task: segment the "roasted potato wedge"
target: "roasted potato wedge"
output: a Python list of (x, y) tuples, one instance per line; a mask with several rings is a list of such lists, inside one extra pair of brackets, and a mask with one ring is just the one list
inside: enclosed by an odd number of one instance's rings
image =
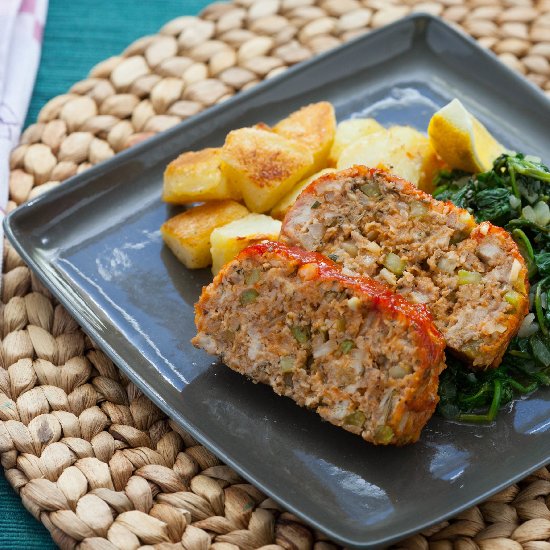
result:
[(222, 163), (221, 168), (231, 188), (240, 190), (247, 206), (251, 211), (261, 213), (269, 210), (299, 181), (310, 171), (313, 164), (313, 155), (303, 144), (286, 138), (273, 132), (256, 127), (238, 129), (229, 133), (222, 149)]
[(351, 119), (340, 122), (337, 126), (334, 141), (328, 159), (329, 166), (336, 166), (339, 158), (342, 152), (345, 148), (359, 139), (380, 130), (384, 128), (375, 120), (371, 118), (358, 118), (356, 119)]
[(240, 199), (238, 192), (230, 188), (226, 179), (220, 168), (221, 160), (221, 148), (208, 148), (200, 151), (185, 152), (168, 165), (164, 173), (163, 200), (170, 203), (182, 204), (212, 200), (229, 199)]
[(314, 161), (311, 172), (316, 172), (327, 166), (328, 156), (332, 146), (336, 130), (336, 120), (333, 106), (328, 102), (319, 102), (304, 107), (292, 113), (273, 127), (273, 131), (289, 139), (295, 140), (306, 146), (312, 152)]
[(337, 169), (344, 169), (355, 165), (364, 165), (374, 168), (380, 168), (388, 171), (409, 181), (420, 188), (428, 192), (432, 191), (432, 180), (435, 172), (441, 164), (430, 143), (429, 138), (420, 132), (410, 127), (400, 126), (395, 126), (388, 129), (383, 129), (368, 135), (351, 144), (343, 150), (337, 163)]
[(161, 234), (165, 243), (182, 263), (190, 269), (203, 268), (211, 264), (212, 260), (210, 252), (210, 238), (212, 231), (216, 228), (248, 215), (249, 211), (242, 205), (232, 200), (225, 200), (221, 201), (214, 201), (192, 208), (169, 219), (161, 227)]
[(270, 213), (272, 217), (282, 220), (286, 214), (286, 213), (294, 203), (303, 190), (312, 182), (323, 175), (328, 173), (335, 172), (336, 168), (325, 168), (301, 181), (277, 203)]
[(440, 170), (449, 169), (449, 167), (438, 155), (430, 142), (430, 145), (425, 152), (421, 169), (418, 187), (431, 195), (435, 189), (434, 180)]
[(256, 214), (251, 214), (240, 219), (218, 228), (213, 231), (210, 237), (211, 242), (212, 268), (214, 275), (227, 263), (237, 256), (240, 251), (252, 244), (265, 240), (275, 241), (278, 239), (281, 227), (281, 222), (266, 215)]

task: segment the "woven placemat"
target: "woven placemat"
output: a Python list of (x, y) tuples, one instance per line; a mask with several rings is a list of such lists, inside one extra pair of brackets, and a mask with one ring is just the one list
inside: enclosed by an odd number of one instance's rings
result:
[[(7, 478), (28, 510), (47, 527), (60, 548), (105, 549), (124, 548), (200, 549), (275, 548), (328, 550), (337, 547), (242, 479), (167, 418), (103, 354), (27, 268), (12, 247), (5, 245), (0, 330), (3, 336), (0, 371), (0, 457)], [(180, 17), (164, 26), (158, 35), (144, 37), (128, 47), (124, 52), (97, 65), (86, 80), (76, 83), (68, 93), (48, 101), (34, 124), (26, 130), (11, 157), (10, 209), (101, 161), (313, 55), (416, 10), (436, 14), (462, 27), (507, 63), (550, 94), (550, 0), (443, 0), (436, 2), (369, 0), (238, 0), (210, 5), (199, 17)], [(423, 550), (473, 549), (550, 550), (550, 471), (546, 468), (457, 517), (401, 543), (396, 547)]]

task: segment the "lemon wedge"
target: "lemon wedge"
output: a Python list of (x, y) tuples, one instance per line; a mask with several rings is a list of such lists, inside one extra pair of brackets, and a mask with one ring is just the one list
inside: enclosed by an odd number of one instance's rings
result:
[(453, 169), (459, 169), (475, 173), (491, 170), (494, 160), (506, 150), (472, 114), (468, 112), (461, 102), (457, 99), (453, 99), (450, 103), (443, 107), (432, 116), (428, 128), (428, 133), (433, 147), (439, 156)]

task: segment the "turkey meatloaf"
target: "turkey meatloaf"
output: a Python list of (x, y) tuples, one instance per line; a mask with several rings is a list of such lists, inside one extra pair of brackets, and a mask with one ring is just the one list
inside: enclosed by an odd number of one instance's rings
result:
[(321, 417), (376, 444), (404, 444), (416, 441), (422, 428), (433, 413), (437, 402), (438, 377), (444, 366), (444, 342), (425, 307), (413, 305), (371, 278), (345, 276), (338, 265), (320, 255), (275, 243), (264, 243), (249, 247), (224, 267), (209, 286), (204, 289), (196, 308), (197, 335), (193, 340), (194, 345), (220, 357), (230, 368), (259, 382), (271, 385), (276, 393), (290, 397), (298, 404), (315, 410)]
[(410, 183), (383, 171), (357, 166), (321, 177), (308, 186), (285, 217), (281, 234), (282, 242), (325, 254), (344, 267), (344, 273), (366, 275), (386, 284), (412, 302), (426, 304), (432, 313), (436, 325), (443, 335), (449, 348), (464, 358), (475, 368), (495, 367), (499, 364), (510, 340), (515, 334), (528, 310), (528, 283), (525, 263), (514, 241), (506, 231), (487, 222), (477, 225), (471, 213), (448, 202), (442, 202), (419, 190)]

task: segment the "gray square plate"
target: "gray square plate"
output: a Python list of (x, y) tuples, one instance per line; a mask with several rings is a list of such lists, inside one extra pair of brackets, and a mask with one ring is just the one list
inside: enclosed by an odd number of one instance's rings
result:
[(144, 392), (161, 408), (222, 459), (279, 502), (344, 545), (371, 548), (386, 544), (454, 515), (550, 461), (550, 393), (543, 391), (515, 403), (490, 427), (458, 425), (434, 416), (417, 444), (404, 448), (379, 448), (322, 421), (318, 416), (221, 366), (188, 342), (194, 333), (193, 306), (203, 285), (211, 281), (209, 271), (187, 271), (162, 244), (158, 226), (174, 212), (159, 200), (164, 166), (182, 151), (220, 145), (229, 130), (260, 121), (272, 123), (298, 107), (321, 99), (333, 102), (340, 120), (359, 115), (373, 116), (385, 124), (409, 124), (425, 131), (432, 112), (456, 96), (508, 147), (545, 157), (550, 149), (550, 104), (539, 90), (497, 62), (496, 58), (436, 18), (415, 15), (302, 64), (76, 177), (59, 188), (24, 205), (6, 218), (7, 235), (26, 261), (94, 339)]

